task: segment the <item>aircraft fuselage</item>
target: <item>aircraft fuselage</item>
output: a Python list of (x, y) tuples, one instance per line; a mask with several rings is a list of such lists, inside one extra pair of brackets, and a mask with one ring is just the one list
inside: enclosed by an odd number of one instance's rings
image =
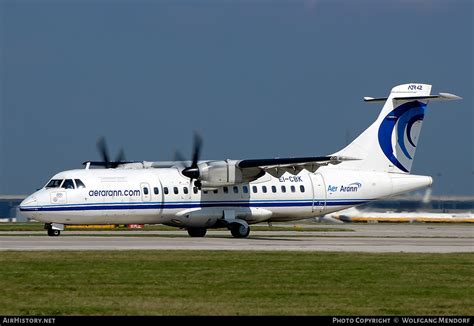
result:
[[(156, 223), (182, 227), (218, 227), (220, 220), (239, 218), (250, 224), (266, 221), (287, 221), (319, 216), (378, 199), (431, 184), (431, 177), (394, 174), (381, 172), (355, 171), (322, 167), (315, 174), (304, 170), (296, 175), (286, 173), (277, 178), (267, 174), (253, 182), (218, 188), (201, 190), (196, 187), (175, 168), (159, 169), (94, 169), (72, 170), (59, 173), (51, 179), (58, 180), (59, 187), (44, 187), (26, 199), (20, 207), (23, 214), (33, 219), (47, 223), (76, 224), (103, 224)], [(65, 188), (66, 180), (74, 180), (72, 189)], [(79, 188), (77, 180), (85, 186)]]

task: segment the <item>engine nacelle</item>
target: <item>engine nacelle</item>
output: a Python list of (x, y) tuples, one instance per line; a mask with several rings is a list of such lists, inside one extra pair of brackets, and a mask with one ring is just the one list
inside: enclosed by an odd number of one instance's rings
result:
[(237, 166), (237, 160), (226, 160), (224, 161), (214, 161), (198, 164), (199, 172), (199, 181), (201, 182), (202, 188), (209, 188), (233, 185), (241, 183), (250, 182), (265, 174), (260, 168), (250, 169), (245, 169), (245, 171)]
[(242, 177), (242, 173), (240, 169), (236, 165), (237, 161), (231, 160), (227, 160), (223, 161), (213, 161), (205, 163), (198, 164), (200, 175), (199, 180), (201, 181), (202, 187), (217, 187), (221, 186), (237, 184), (243, 182)]

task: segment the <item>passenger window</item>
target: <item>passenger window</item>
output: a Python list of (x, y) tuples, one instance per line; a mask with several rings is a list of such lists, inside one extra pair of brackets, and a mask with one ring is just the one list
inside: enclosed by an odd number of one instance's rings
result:
[(164, 187), (164, 194), (167, 194), (165, 195), (169, 194), (169, 192), (168, 187)]
[(183, 187), (183, 190), (184, 194), (188, 194), (188, 188), (187, 187)]
[(233, 191), (234, 193), (238, 193), (239, 191), (238, 187), (237, 186), (233, 186)]
[(178, 194), (179, 192), (178, 187), (174, 187), (173, 190), (174, 190), (174, 194)]
[(198, 188), (197, 187), (193, 187), (193, 193), (196, 194), (198, 193)]
[(228, 192), (228, 187), (226, 186), (223, 187), (223, 192), (227, 194)]
[(204, 194), (208, 194), (208, 191), (206, 190), (203, 191)]
[(79, 179), (74, 179), (76, 184), (76, 188), (78, 189), (82, 188), (86, 188), (83, 182)]
[(267, 193), (267, 187), (266, 186), (262, 186), (262, 191), (263, 193)]
[(272, 192), (275, 193), (276, 193), (276, 186), (272, 186), (271, 189), (272, 187)]
[(147, 187), (144, 187), (143, 189), (144, 195), (148, 195), (149, 193), (149, 191)]
[(286, 193), (286, 188), (283, 184), (281, 187), (281, 189), (282, 193)]
[(249, 191), (247, 186), (243, 186), (243, 193), (248, 193)]
[(61, 188), (68, 189), (74, 189), (74, 184), (72, 180), (73, 179), (66, 179), (62, 185)]
[(159, 188), (158, 187), (154, 187), (154, 194), (157, 195), (159, 194)]
[(296, 191), (295, 186), (292, 185), (290, 188), (292, 193), (294, 193)]
[(300, 190), (302, 193), (305, 192), (305, 189), (303, 185), (300, 185)]
[(252, 186), (252, 189), (253, 193), (257, 193), (258, 191), (257, 186)]
[(217, 194), (218, 193), (218, 189), (216, 189), (212, 191), (214, 192), (212, 193)]

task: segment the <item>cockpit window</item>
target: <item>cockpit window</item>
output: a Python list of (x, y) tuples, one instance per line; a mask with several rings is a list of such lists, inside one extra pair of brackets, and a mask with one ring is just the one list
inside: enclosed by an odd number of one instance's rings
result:
[(47, 188), (58, 188), (61, 184), (63, 180), (61, 179), (53, 179), (48, 182), (48, 184), (44, 187)]
[(79, 179), (74, 179), (76, 184), (76, 188), (78, 189), (82, 188), (86, 188), (83, 182)]
[(68, 189), (75, 189), (74, 183), (73, 183), (72, 179), (66, 179), (62, 185), (61, 188)]

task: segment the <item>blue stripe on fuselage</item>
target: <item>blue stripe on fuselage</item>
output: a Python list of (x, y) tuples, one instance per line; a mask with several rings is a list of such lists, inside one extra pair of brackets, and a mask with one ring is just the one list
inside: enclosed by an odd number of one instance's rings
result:
[[(181, 209), (198, 208), (221, 207), (300, 207), (313, 206), (313, 200), (275, 201), (269, 200), (267, 201), (224, 201), (192, 202), (167, 202), (144, 203), (142, 202), (132, 203), (86, 204), (52, 205), (29, 207), (20, 207), (20, 211), (80, 211), (103, 210), (126, 210), (149, 209)], [(315, 206), (324, 206), (320, 204), (325, 202), (326, 206), (350, 206), (364, 204), (372, 199), (360, 199), (348, 200), (340, 199), (338, 200), (321, 201), (315, 200), (314, 203)]]

